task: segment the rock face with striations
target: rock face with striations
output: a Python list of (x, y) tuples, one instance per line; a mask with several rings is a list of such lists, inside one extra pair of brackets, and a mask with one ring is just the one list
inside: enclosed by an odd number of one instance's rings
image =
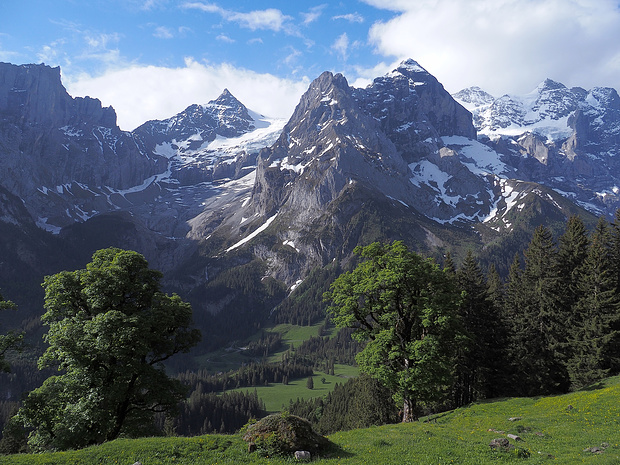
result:
[(154, 156), (148, 156), (139, 142), (128, 133), (121, 131), (116, 124), (116, 114), (111, 107), (103, 108), (100, 101), (92, 98), (71, 98), (60, 82), (60, 69), (39, 65), (14, 65), (2, 63), (0, 69), (0, 146), (2, 153), (0, 160), (0, 184), (22, 199), (34, 218), (44, 227), (50, 222), (58, 228), (97, 213), (115, 208), (109, 198), (113, 191), (125, 189), (141, 184), (148, 177), (165, 170), (165, 158)]
[[(252, 201), (261, 214), (270, 215), (286, 204), (289, 208), (302, 212), (296, 220), (301, 224), (339, 196), (346, 187), (354, 183), (364, 184), (411, 205), (425, 195), (410, 182), (411, 174), (409, 165), (436, 154), (443, 145), (441, 137), (454, 135), (475, 139), (476, 132), (471, 121), (471, 115), (446, 92), (438, 81), (412, 60), (408, 60), (391, 73), (376, 80), (364, 90), (350, 87), (342, 75), (325, 72), (310, 85), (276, 143), (261, 154)], [(450, 156), (448, 150), (443, 155)]]

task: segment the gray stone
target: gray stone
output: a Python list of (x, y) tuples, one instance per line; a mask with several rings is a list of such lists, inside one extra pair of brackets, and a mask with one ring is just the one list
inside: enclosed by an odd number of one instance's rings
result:
[(308, 451), (295, 451), (294, 456), (296, 460), (305, 461), (310, 461), (311, 459), (311, 453)]

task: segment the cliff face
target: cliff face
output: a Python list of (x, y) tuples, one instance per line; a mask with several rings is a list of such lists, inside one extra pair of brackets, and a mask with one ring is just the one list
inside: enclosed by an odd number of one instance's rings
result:
[(44, 65), (27, 65), (19, 66), (2, 63), (0, 69), (0, 184), (22, 199), (34, 218), (44, 225), (53, 218), (55, 227), (60, 227), (101, 212), (116, 208), (108, 197), (112, 192), (141, 184), (147, 178), (165, 170), (166, 164), (164, 157), (153, 156), (145, 151), (140, 141), (135, 139), (132, 134), (121, 131), (116, 124), (116, 112), (110, 107), (104, 108), (99, 100), (91, 98), (71, 98), (61, 84), (59, 68), (50, 68)]

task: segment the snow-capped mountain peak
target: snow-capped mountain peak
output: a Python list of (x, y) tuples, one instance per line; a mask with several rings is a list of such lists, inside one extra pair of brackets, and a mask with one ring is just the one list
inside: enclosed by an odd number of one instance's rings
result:
[(473, 86), (462, 90), (452, 96), (463, 105), (467, 109), (471, 112), (482, 107), (486, 107), (491, 104), (492, 104), (495, 99), (493, 96), (477, 86)]

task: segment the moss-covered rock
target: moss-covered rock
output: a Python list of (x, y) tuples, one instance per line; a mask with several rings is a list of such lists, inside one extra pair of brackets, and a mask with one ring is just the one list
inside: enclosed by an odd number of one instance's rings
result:
[(255, 443), (257, 452), (267, 455), (289, 455), (298, 450), (305, 450), (316, 454), (326, 449), (329, 444), (329, 440), (315, 432), (308, 421), (300, 417), (284, 413), (270, 415), (248, 426), (243, 438), (246, 442)]

